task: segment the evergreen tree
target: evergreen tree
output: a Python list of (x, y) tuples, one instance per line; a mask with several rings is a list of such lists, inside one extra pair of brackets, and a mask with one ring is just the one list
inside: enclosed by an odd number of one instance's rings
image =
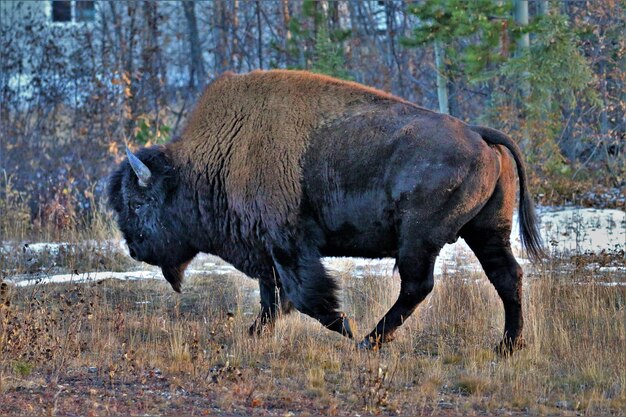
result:
[(486, 72), (498, 64), (506, 60), (512, 47), (508, 38), (513, 35), (507, 28), (515, 26), (510, 14), (512, 7), (510, 2), (495, 2), (491, 0), (479, 0), (468, 2), (461, 0), (427, 0), (421, 3), (409, 6), (408, 12), (418, 17), (421, 23), (413, 30), (413, 36), (402, 40), (403, 45), (416, 47), (426, 45), (433, 45), (437, 75), (437, 86), (440, 112), (447, 113), (451, 110), (453, 115), (460, 116), (454, 104), (457, 100), (452, 96), (448, 106), (448, 89), (453, 87), (458, 83), (484, 78)]
[(484, 77), (484, 71), (495, 65), (506, 61), (514, 47), (509, 38), (519, 33), (514, 30), (515, 24), (511, 16), (512, 5), (509, 1), (497, 2), (490, 0), (477, 0), (470, 2), (462, 0), (427, 0), (422, 3), (411, 5), (407, 11), (419, 18), (420, 23), (413, 31), (413, 37), (402, 40), (406, 46), (419, 46), (432, 44), (436, 41), (440, 42), (447, 58), (447, 73), (453, 72), (471, 79)]
[(568, 117), (582, 102), (593, 106), (599, 104), (599, 99), (594, 87), (596, 80), (589, 63), (580, 51), (576, 34), (570, 27), (566, 17), (556, 12), (536, 18), (529, 27), (534, 36), (528, 51), (510, 59), (500, 67), (498, 72), (507, 85), (519, 85), (524, 82), (528, 82), (530, 89), (528, 97), (518, 97), (519, 91), (511, 88), (497, 90), (491, 107), (499, 114), (498, 108), (510, 106), (522, 101), (525, 112), (524, 127), (533, 140), (533, 146), (527, 149), (528, 158), (536, 161), (539, 168), (548, 173), (568, 174), (571, 168), (562, 153), (568, 140), (557, 141), (563, 134)]
[[(320, 7), (320, 3), (313, 0), (305, 0), (302, 5), (302, 16), (292, 16), (289, 22), (289, 30), (291, 37), (288, 41), (286, 54), (290, 63), (289, 68), (298, 69), (305, 69), (339, 78), (352, 79), (347, 68), (343, 46), (343, 41), (350, 36), (350, 31), (339, 28), (330, 31), (327, 13)], [(276, 43), (273, 48), (279, 48)]]
[(324, 19), (317, 32), (315, 43), (313, 64), (311, 70), (315, 72), (345, 79), (352, 79), (346, 68), (345, 58), (341, 44), (333, 42), (327, 28), (327, 23)]

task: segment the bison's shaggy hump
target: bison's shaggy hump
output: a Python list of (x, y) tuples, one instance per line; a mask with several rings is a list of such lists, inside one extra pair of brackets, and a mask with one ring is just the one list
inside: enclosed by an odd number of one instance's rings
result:
[(241, 75), (226, 73), (208, 86), (196, 107), (182, 135), (186, 140), (170, 144), (171, 156), (176, 166), (187, 166), (188, 170), (184, 176), (197, 188), (207, 181), (211, 181), (209, 192), (223, 192), (227, 197), (227, 214), (234, 217), (238, 232), (270, 233), (296, 223), (301, 199), (302, 159), (307, 147), (311, 132), (316, 128), (349, 112), (364, 110), (371, 104), (385, 101), (396, 104), (414, 105), (384, 92), (358, 84), (300, 71), (274, 70), (270, 71), (256, 71)]

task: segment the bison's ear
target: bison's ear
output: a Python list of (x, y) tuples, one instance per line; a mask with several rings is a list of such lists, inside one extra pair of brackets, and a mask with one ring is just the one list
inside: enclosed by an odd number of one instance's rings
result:
[(184, 276), (184, 272), (190, 261), (189, 261), (177, 266), (161, 266), (162, 272), (165, 278), (171, 285), (174, 291), (181, 293), (181, 286)]

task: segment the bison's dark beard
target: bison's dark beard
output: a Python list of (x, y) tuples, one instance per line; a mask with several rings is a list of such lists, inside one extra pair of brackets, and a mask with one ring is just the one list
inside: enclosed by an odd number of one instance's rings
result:
[(174, 291), (181, 293), (181, 286), (184, 276), (184, 272), (188, 265), (192, 261), (188, 261), (178, 265), (161, 265), (162, 272), (165, 278), (171, 285)]

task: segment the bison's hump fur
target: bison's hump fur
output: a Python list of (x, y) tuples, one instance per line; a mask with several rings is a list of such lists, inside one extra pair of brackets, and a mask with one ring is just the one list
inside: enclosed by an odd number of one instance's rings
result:
[(366, 112), (369, 105), (384, 102), (416, 106), (384, 92), (356, 84), (302, 71), (275, 70), (271, 71), (256, 71), (243, 75), (225, 74), (208, 86), (193, 113), (179, 141), (172, 145), (173, 164), (188, 167), (187, 177), (191, 180), (208, 176), (222, 183), (228, 196), (228, 212), (238, 216), (240, 230), (272, 234), (286, 225), (292, 226), (296, 222), (302, 195), (302, 159), (310, 143), (311, 134), (315, 129), (342, 117), (348, 113)]

